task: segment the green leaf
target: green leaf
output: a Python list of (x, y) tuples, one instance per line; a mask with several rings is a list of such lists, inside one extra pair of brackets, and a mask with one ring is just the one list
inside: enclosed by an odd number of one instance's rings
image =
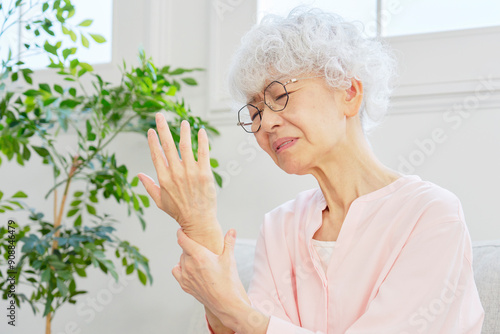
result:
[(135, 193), (132, 198), (133, 200), (133, 205), (135, 210), (138, 211), (140, 209), (140, 205), (138, 200), (136, 196), (135, 197)]
[(74, 225), (75, 227), (80, 226), (81, 226), (82, 222), (82, 217), (80, 214), (76, 219), (74, 223)]
[(39, 83), (39, 88), (42, 90), (47, 91), (45, 92), (51, 93), (51, 90), (49, 85), (44, 83), (40, 84)]
[(106, 42), (106, 40), (102, 35), (96, 34), (90, 34), (90, 35), (94, 40), (94, 41), (98, 43), (102, 43)]
[(49, 151), (45, 148), (44, 147), (32, 146), (32, 147), (37, 153), (38, 154), (43, 158), (49, 155)]
[(217, 168), (219, 165), (218, 161), (216, 159), (210, 158), (210, 164), (212, 168)]
[(138, 195), (140, 199), (143, 204), (144, 207), (148, 208), (150, 206), (149, 197), (145, 195)]
[(139, 219), (141, 224), (142, 229), (145, 230), (146, 226), (146, 223), (142, 216), (138, 216)]
[(137, 271), (140, 282), (144, 285), (146, 285), (147, 281), (147, 278), (145, 274), (139, 269)]
[(89, 64), (84, 62), (80, 62), (80, 64), (79, 64), (81, 68), (86, 70), (90, 72), (94, 71), (93, 70), (93, 67)]
[(127, 266), (126, 270), (126, 274), (129, 275), (134, 271), (134, 264), (129, 264), (131, 265)]
[(49, 282), (51, 275), (51, 270), (52, 269), (48, 268), (44, 270), (41, 276), (41, 282)]
[(87, 277), (85, 270), (77, 267), (75, 266), (74, 268), (76, 273), (77, 273), (78, 276), (83, 277)]
[(81, 191), (76, 191), (73, 196), (76, 197), (81, 197), (83, 194), (83, 192)]
[(187, 84), (193, 86), (197, 85), (197, 81), (195, 79), (191, 78), (182, 78), (182, 81)]
[(62, 296), (62, 297), (66, 297), (69, 291), (68, 292), (68, 287), (67, 287), (62, 279), (58, 278), (57, 279), (57, 285), (58, 289)]
[(213, 174), (217, 184), (218, 184), (219, 187), (222, 187), (222, 183), (223, 181), (221, 176), (217, 173), (213, 171)]
[(28, 84), (32, 84), (33, 82), (31, 77), (30, 76), (29, 72), (23, 71), (23, 77)]
[(139, 178), (136, 176), (132, 179), (131, 184), (132, 185), (130, 186), (135, 187), (137, 186), (139, 182)]
[(20, 191), (16, 192), (12, 197), (13, 198), (26, 198), (28, 197), (24, 192)]
[(1, 190), (0, 192), (0, 200), (1, 200), (3, 196), (3, 192)]
[(81, 40), (82, 44), (85, 48), (89, 48), (89, 42), (87, 38), (82, 34), (81, 35)]
[(45, 40), (44, 49), (44, 50), (53, 55), (57, 56), (57, 47), (52, 45), (46, 41)]
[(70, 109), (74, 108), (81, 103), (79, 102), (81, 101), (70, 99), (65, 99), (67, 100), (63, 100), (60, 104), (60, 108), (64, 108), (66, 107)]
[(37, 90), (30, 89), (28, 90), (23, 93), (24, 95), (29, 97), (32, 96), (30, 97), (39, 96), (43, 94)]
[(76, 68), (78, 66), (79, 62), (79, 60), (77, 59), (73, 59), (72, 61), (71, 59), (70, 65), (70, 69)]
[(44, 99), (43, 106), (47, 106), (53, 103), (59, 99), (56, 97), (52, 97), (50, 98), (49, 98), (45, 100)]
[(189, 70), (181, 68), (178, 68), (168, 74), (173, 75), (177, 75), (182, 74), (189, 71)]
[(71, 201), (70, 206), (77, 206), (83, 201), (79, 200), (76, 200), (72, 202)]
[(67, 214), (67, 217), (71, 217), (75, 215), (77, 213), (78, 213), (80, 209), (78, 208), (74, 208), (76, 209), (69, 210)]
[(94, 215), (96, 214), (96, 210), (95, 207), (92, 206), (88, 204), (86, 206), (87, 210), (90, 214)]
[(55, 84), (54, 86), (54, 90), (60, 94), (63, 94), (64, 90), (63, 89), (60, 85)]
[(47, 2), (43, 4), (42, 8), (42, 12), (44, 12), (49, 8), (49, 4)]
[(71, 49), (64, 49), (62, 53), (64, 60), (66, 60), (71, 53)]
[(49, 294), (45, 303), (44, 314), (43, 312), (43, 317), (47, 316), (47, 314), (51, 312), (52, 306), (51, 308), (51, 304), (53, 300), (53, 295), (51, 294)]
[(70, 37), (73, 42), (76, 42), (77, 38), (77, 36), (74, 31), (70, 30), (69, 33)]
[(79, 24), (78, 25), (78, 26), (87, 27), (91, 25), (93, 21), (94, 20), (88, 19), (87, 19), (83, 21)]

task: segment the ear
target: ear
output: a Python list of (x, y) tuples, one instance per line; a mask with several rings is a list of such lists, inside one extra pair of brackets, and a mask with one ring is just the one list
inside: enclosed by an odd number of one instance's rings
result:
[(363, 98), (363, 86), (361, 82), (354, 78), (351, 78), (351, 86), (345, 90), (344, 99), (344, 103), (347, 108), (345, 112), (346, 117), (350, 117), (356, 115), (359, 111)]

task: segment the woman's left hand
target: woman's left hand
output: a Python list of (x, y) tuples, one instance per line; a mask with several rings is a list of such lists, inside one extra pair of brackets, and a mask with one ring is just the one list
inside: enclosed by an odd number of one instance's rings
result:
[(222, 255), (217, 255), (207, 249), (188, 237), (180, 228), (177, 233), (178, 243), (183, 250), (180, 261), (172, 270), (173, 275), (180, 285), (183, 290), (193, 296), (200, 302), (212, 311), (224, 324), (228, 318), (232, 317), (235, 310), (240, 309), (242, 305), (251, 305), (248, 297), (239, 277), (234, 256), (234, 249), (236, 233), (234, 230), (229, 230), (224, 239), (224, 249)]

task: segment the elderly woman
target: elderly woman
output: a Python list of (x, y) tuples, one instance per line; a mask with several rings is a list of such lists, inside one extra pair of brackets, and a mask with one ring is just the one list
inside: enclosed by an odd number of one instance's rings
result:
[(375, 157), (365, 136), (379, 122), (386, 111), (394, 75), (395, 62), (387, 48), (377, 41), (365, 38), (357, 27), (332, 14), (301, 8), (291, 12), (287, 18), (267, 16), (245, 36), (233, 62), (230, 73), (230, 85), (236, 98), (243, 98), (246, 104), (238, 113), (238, 124), (247, 132), (254, 135), (259, 145), (281, 169), (290, 174), (311, 174), (318, 180), (319, 188), (306, 191), (266, 215), (257, 242), (253, 278), (247, 295), (239, 279), (233, 255), (235, 231), (231, 230), (223, 237), (216, 216), (216, 202), (214, 185), (210, 170), (206, 132), (200, 130), (198, 162), (192, 156), (189, 126), (185, 121), (181, 126), (180, 160), (165, 119), (158, 114), (157, 125), (162, 144), (153, 130), (149, 131), (149, 143), (160, 186), (144, 174), (139, 177), (157, 205), (179, 222), (178, 241), (184, 252), (172, 272), (182, 288), (205, 305), (209, 329), (215, 333), (322, 333), (341, 334), (433, 333), (440, 334), (480, 333), (484, 314), (473, 277), (471, 243), (460, 201), (454, 194), (415, 175), (403, 175), (385, 166)]

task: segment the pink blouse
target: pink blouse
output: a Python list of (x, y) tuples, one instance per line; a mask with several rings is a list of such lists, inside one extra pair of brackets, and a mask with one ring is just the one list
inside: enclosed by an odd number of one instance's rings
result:
[(334, 251), (325, 274), (311, 241), (314, 234), (322, 224), (322, 211), (327, 204), (319, 188), (302, 192), (297, 197), (266, 214), (257, 242), (253, 276), (248, 293), (253, 306), (271, 317), (267, 333), (286, 334), (326, 333), (331, 334), (411, 334), (415, 333), (436, 334), (480, 334), (485, 313), (480, 302), (472, 270), (472, 251), (470, 238), (459, 199), (452, 193), (415, 175), (407, 175), (380, 189), (359, 197), (352, 202), (335, 245)]

